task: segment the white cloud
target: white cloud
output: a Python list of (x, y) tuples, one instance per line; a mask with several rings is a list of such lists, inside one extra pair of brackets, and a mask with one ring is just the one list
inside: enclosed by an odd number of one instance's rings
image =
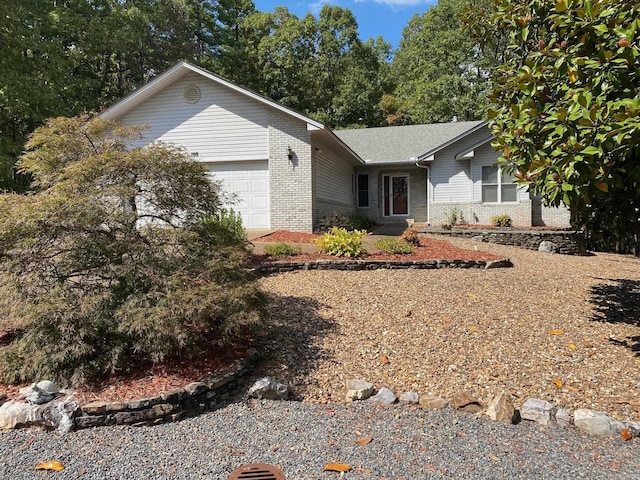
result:
[(310, 3), (308, 6), (310, 12), (315, 15), (319, 14), (319, 13), (324, 5), (328, 4), (335, 5), (337, 4), (337, 2), (329, 0), (319, 0), (316, 2)]

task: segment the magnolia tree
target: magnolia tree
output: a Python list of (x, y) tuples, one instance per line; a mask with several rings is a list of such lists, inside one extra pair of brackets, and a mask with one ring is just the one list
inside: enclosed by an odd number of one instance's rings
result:
[(510, 38), (505, 63), (495, 70), (492, 80), (491, 106), (489, 116), (492, 130), (496, 137), (495, 146), (503, 151), (499, 163), (515, 171), (517, 180), (552, 205), (566, 204), (573, 211), (575, 223), (620, 241), (626, 239), (636, 244), (640, 233), (640, 46), (638, 42), (640, 26), (640, 4), (631, 1), (609, 0), (493, 0), (493, 9), (471, 11), (465, 20), (479, 40), (495, 38), (495, 32), (509, 32)]
[(159, 362), (171, 355), (192, 356), (247, 335), (248, 328), (260, 325), (265, 317), (265, 298), (242, 266), (247, 252), (244, 235), (238, 224), (222, 214), (219, 185), (211, 182), (202, 166), (174, 147), (158, 144), (132, 149), (127, 146), (140, 135), (140, 129), (88, 118), (57, 118), (32, 133), (18, 167), (33, 179), (33, 192), (27, 195), (8, 194), (0, 195), (0, 274), (7, 296), (0, 304), (0, 321), (21, 325), (11, 343), (0, 348), (0, 379), (6, 382), (23, 382), (47, 378), (79, 385), (100, 374), (126, 368), (134, 362)]

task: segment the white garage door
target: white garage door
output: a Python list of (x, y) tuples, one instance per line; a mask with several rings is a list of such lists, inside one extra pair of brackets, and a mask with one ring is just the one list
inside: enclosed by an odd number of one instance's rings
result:
[(210, 163), (205, 166), (214, 178), (222, 181), (225, 191), (235, 194), (235, 203), (229, 206), (241, 214), (244, 228), (270, 228), (269, 178), (267, 161), (252, 161), (250, 162), (236, 162)]

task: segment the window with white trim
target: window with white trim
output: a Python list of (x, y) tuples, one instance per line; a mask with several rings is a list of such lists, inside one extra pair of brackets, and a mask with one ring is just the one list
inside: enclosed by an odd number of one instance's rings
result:
[(357, 174), (357, 206), (360, 208), (369, 208), (369, 174)]
[(513, 182), (515, 177), (511, 174), (507, 174), (505, 169), (495, 166), (482, 166), (482, 180), (481, 191), (483, 203), (494, 203), (517, 202), (517, 186)]

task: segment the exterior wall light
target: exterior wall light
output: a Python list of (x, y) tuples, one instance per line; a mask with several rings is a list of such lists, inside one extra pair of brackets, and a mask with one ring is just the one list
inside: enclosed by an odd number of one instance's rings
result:
[(290, 146), (288, 146), (287, 149), (287, 156), (290, 161), (293, 159), (294, 153)]

